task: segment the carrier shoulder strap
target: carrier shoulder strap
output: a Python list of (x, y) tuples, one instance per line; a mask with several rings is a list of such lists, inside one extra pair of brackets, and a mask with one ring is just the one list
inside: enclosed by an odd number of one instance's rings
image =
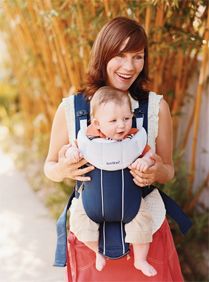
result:
[(134, 117), (132, 123), (132, 127), (138, 128), (139, 129), (143, 126), (148, 134), (148, 103), (149, 97), (146, 98), (148, 99), (137, 102), (139, 101), (134, 101), (134, 105), (132, 102), (132, 109), (134, 113)]
[(89, 116), (90, 108), (88, 100), (85, 97), (82, 93), (79, 93), (75, 95), (69, 95), (71, 96), (62, 99), (63, 104), (64, 104), (66, 120), (67, 128), (70, 143), (76, 139), (79, 129), (82, 128), (86, 127), (89, 120)]
[[(81, 127), (85, 127), (87, 126), (89, 121), (90, 121), (90, 104), (89, 102), (82, 93), (78, 93), (78, 94), (74, 96), (74, 108), (75, 114), (74, 112), (75, 118), (75, 135), (76, 137), (78, 132)], [(140, 104), (138, 101), (134, 101), (134, 103), (132, 103), (132, 109), (134, 113), (134, 117), (133, 119), (132, 126), (139, 129), (143, 126), (147, 132), (148, 128), (148, 117), (147, 113), (148, 109), (148, 97), (146, 100), (140, 101)]]
[(77, 136), (79, 129), (87, 127), (88, 123), (90, 120), (90, 103), (82, 93), (78, 93), (75, 97), (74, 95), (74, 101), (75, 119), (75, 136)]

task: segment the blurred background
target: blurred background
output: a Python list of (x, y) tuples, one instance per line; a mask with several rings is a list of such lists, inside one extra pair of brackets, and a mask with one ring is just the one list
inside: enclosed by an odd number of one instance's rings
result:
[(184, 210), (192, 219), (194, 224), (190, 233), (183, 237), (174, 223), (170, 222), (186, 281), (209, 281), (209, 244), (208, 240), (209, 198), (209, 42), (209, 0), (35, 0), (0, 0), (0, 146), (15, 162), (16, 168), (24, 172), (32, 188), (49, 209), (52, 216), (56, 219), (65, 205), (73, 185), (70, 181), (57, 184), (47, 180), (43, 174), (43, 163), (47, 153), (51, 126), (54, 114), (63, 97), (70, 95), (83, 85), (88, 64), (91, 47), (100, 28), (110, 19), (116, 16), (126, 16), (137, 20), (146, 30), (149, 40), (149, 67), (152, 90), (163, 95), (169, 104), (173, 118), (174, 140), (175, 147), (174, 156), (176, 171), (175, 178), (169, 183), (162, 187), (171, 197), (175, 199)]

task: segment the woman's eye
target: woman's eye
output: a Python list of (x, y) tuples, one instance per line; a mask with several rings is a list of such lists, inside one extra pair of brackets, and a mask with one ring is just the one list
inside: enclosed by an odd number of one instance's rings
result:
[(140, 55), (136, 55), (135, 58), (135, 59), (139, 60), (144, 59), (144, 56)]

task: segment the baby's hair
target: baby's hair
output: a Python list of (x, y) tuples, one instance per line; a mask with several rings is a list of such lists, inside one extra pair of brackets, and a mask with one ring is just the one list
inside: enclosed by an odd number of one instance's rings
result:
[(109, 86), (103, 86), (96, 91), (91, 99), (90, 103), (91, 113), (91, 117), (95, 117), (96, 112), (99, 106), (100, 106), (109, 102), (113, 102), (118, 105), (122, 105), (124, 103), (128, 103), (128, 104), (130, 107), (130, 111), (132, 111), (131, 102), (130, 98), (127, 91), (123, 91), (113, 88)]

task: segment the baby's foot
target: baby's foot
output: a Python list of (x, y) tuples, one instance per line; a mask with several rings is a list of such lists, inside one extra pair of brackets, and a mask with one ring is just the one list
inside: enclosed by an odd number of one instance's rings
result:
[(153, 266), (151, 265), (145, 260), (146, 261), (138, 261), (134, 263), (135, 268), (142, 271), (144, 275), (149, 276), (154, 276), (158, 273), (157, 272)]
[(99, 271), (101, 271), (104, 267), (106, 263), (105, 257), (99, 253), (96, 253), (96, 269)]

